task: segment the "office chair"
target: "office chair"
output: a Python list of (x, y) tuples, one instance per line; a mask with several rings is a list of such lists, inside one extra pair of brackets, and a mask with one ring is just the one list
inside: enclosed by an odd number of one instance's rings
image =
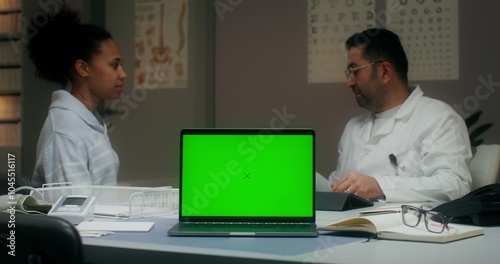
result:
[[(44, 215), (30, 215), (19, 212), (16, 212), (13, 217), (10, 213), (0, 212), (0, 243), (1, 247), (0, 254), (0, 263), (18, 263), (41, 264), (55, 263), (76, 264), (83, 263), (82, 241), (74, 225), (63, 219)], [(13, 248), (9, 248), (9, 245), (15, 245), (15, 257), (8, 254)], [(16, 224), (15, 226), (9, 225), (9, 221)]]
[[(0, 195), (3, 195), (8, 193), (9, 189), (9, 183), (12, 182), (8, 180), (11, 178), (8, 173), (0, 172)], [(14, 177), (15, 177), (15, 181), (14, 188), (18, 188), (22, 186), (30, 186), (30, 180), (22, 174), (16, 173)], [(23, 190), (17, 193), (25, 194), (29, 194), (31, 192), (28, 190)]]
[(480, 145), (478, 146), (469, 166), (472, 178), (471, 190), (474, 190), (478, 188), (486, 185), (491, 184), (496, 182), (500, 166), (500, 144), (493, 144), (491, 145)]

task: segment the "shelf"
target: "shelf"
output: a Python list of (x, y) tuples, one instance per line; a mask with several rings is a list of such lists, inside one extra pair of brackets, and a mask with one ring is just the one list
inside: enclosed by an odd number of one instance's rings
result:
[(20, 117), (19, 119), (8, 119), (4, 120), (0, 119), (0, 124), (17, 124), (21, 122), (21, 121)]
[(0, 90), (0, 96), (21, 96), (21, 92), (20, 91), (16, 91)]
[(21, 39), (21, 33), (15, 32), (1, 32), (0, 35), (0, 41), (13, 41), (11, 40), (17, 41)]
[(0, 147), (5, 147), (9, 146), (12, 147), (16, 146), (20, 147), (21, 145), (21, 127), (22, 125), (19, 118), (19, 120), (5, 120), (0, 122), (0, 134), (2, 135), (0, 138)]
[(21, 10), (17, 9), (11, 9), (16, 7), (9, 7), (1, 6), (1, 4), (4, 2), (0, 2), (0, 6), (3, 10), (0, 9), (0, 34), (5, 35), (10, 35), (9, 32), (17, 32), (21, 31), (21, 25), (22, 17)]
[(0, 69), (20, 69), (21, 67), (21, 65), (17, 63), (0, 63)]
[(21, 68), (21, 65), (17, 63), (0, 63), (0, 69), (10, 69)]
[(0, 124), (17, 124), (21, 122), (21, 100), (20, 96), (4, 95), (5, 96), (0, 96)]
[(9, 67), (0, 67), (0, 96), (21, 96), (21, 68), (19, 65), (15, 66)]
[(21, 10), (16, 8), (14, 9), (10, 9), (0, 10), (0, 15), (12, 14), (21, 13)]
[(20, 156), (21, 148), (21, 126), (22, 128), (21, 116), (22, 90), (21, 85), (22, 79), (21, 75), (23, 46), (22, 41), (22, 2), (21, 0), (0, 0), (0, 153), (9, 153), (13, 152)]
[(0, 15), (16, 13), (21, 13), (22, 1), (20, 0), (1, 0), (0, 3)]

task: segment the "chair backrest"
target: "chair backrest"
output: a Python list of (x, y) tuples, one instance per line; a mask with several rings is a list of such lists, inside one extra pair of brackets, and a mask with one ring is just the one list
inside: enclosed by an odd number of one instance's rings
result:
[(489, 184), (496, 183), (500, 165), (500, 144), (493, 144), (491, 145), (479, 145), (477, 148), (473, 158), (472, 159), (469, 168), (472, 176), (472, 180), (471, 191), (481, 187)]
[[(83, 258), (82, 241), (74, 225), (63, 219), (44, 215), (28, 215), (17, 211), (13, 216), (9, 213), (4, 212), (0, 212), (0, 245), (3, 245), (1, 250), (0, 263), (57, 263), (78, 264), (83, 263)], [(15, 256), (8, 254), (14, 249)], [(15, 224), (15, 226), (8, 223), (10, 222)]]
[[(10, 184), (13, 181), (9, 179), (12, 177), (8, 175), (10, 174), (4, 172), (0, 172), (0, 195), (8, 194), (9, 190)], [(30, 186), (30, 181), (27, 177), (22, 174), (16, 173), (14, 177), (15, 178), (14, 185), (12, 187), (16, 188), (24, 186)], [(25, 190), (23, 191), (18, 192), (24, 194), (29, 194), (29, 190)]]

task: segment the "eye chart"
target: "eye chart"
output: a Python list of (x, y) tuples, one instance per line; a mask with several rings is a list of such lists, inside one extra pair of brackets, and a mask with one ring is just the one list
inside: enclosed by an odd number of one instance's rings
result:
[(346, 54), (344, 46), (345, 40), (353, 34), (372, 27), (379, 26), (387, 28), (399, 35), (408, 57), (409, 65), (409, 80), (445, 80), (458, 79), (459, 70), (458, 29), (458, 1), (430, 0), (388, 0), (384, 1), (368, 0), (309, 0), (308, 5), (308, 83), (345, 82), (344, 72), (346, 65)]
[(308, 82), (313, 83), (336, 82), (344, 82), (346, 78), (344, 73), (346, 65), (346, 54), (344, 46), (345, 40), (353, 34), (375, 25), (375, 5), (374, 0), (362, 1), (352, 1), (313, 0), (308, 1)]
[(398, 34), (407, 54), (409, 65), (409, 71), (408, 76), (410, 80), (453, 80), (459, 78), (458, 12), (458, 1), (440, 0), (421, 0), (405, 1), (399, 0), (399, 10), (394, 10), (387, 20), (387, 28)]

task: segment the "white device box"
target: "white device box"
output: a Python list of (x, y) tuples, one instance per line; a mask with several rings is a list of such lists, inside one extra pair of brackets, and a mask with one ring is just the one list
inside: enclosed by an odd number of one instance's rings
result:
[(56, 202), (52, 208), (48, 213), (48, 215), (59, 217), (67, 220), (71, 223), (77, 225), (84, 221), (91, 221), (94, 216), (94, 206), (96, 200), (94, 196), (69, 195), (67, 196), (61, 196)]

